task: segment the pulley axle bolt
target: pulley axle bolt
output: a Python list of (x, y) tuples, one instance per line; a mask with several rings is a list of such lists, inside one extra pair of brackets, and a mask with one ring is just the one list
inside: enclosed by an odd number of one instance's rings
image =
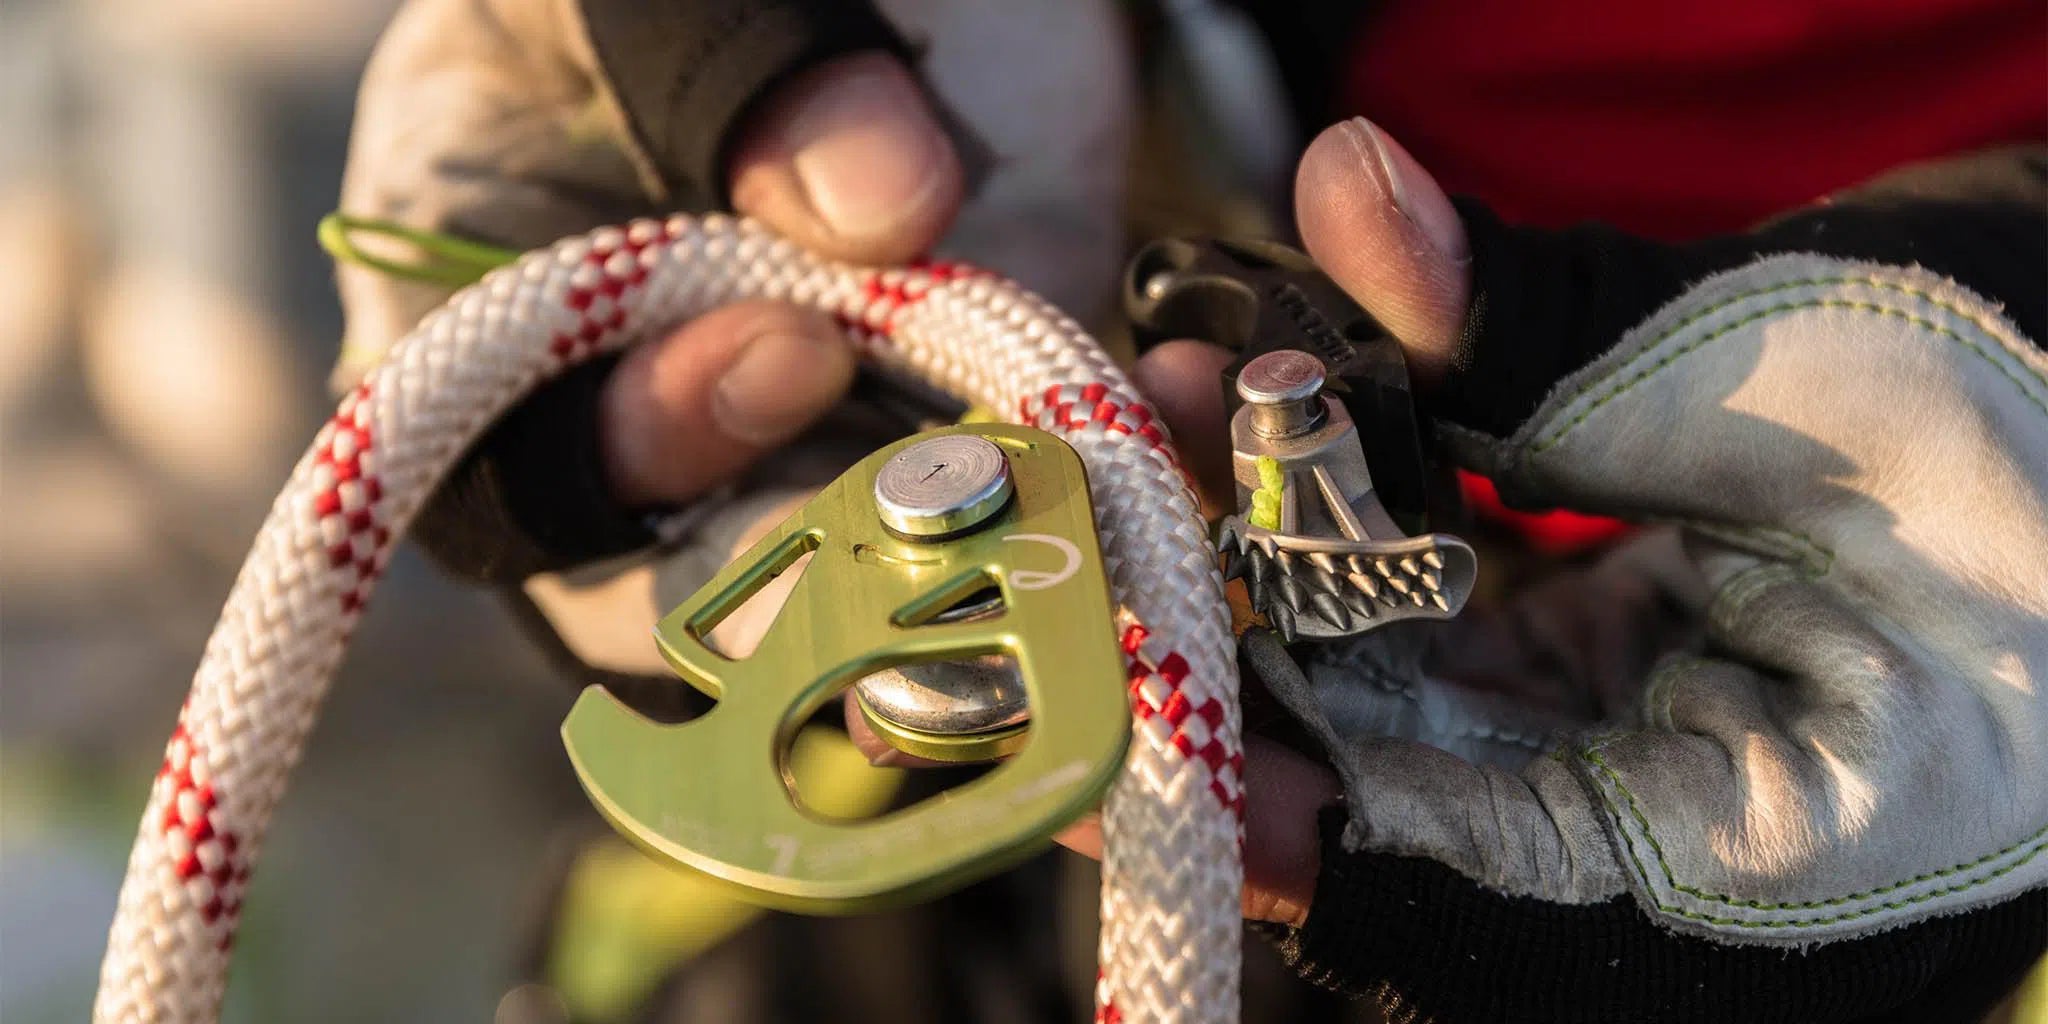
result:
[(1298, 436), (1312, 431), (1324, 421), (1326, 412), (1321, 393), (1326, 381), (1326, 371), (1321, 361), (1306, 351), (1287, 349), (1267, 353), (1246, 363), (1239, 373), (1236, 385), (1237, 393), (1247, 404), (1251, 429), (1260, 436), (1278, 439)]
[(894, 534), (913, 541), (935, 541), (957, 536), (976, 528), (1007, 506), (1014, 489), (1008, 458), (998, 446), (982, 437), (953, 433), (917, 442), (891, 458), (875, 476), (874, 495), (881, 522)]

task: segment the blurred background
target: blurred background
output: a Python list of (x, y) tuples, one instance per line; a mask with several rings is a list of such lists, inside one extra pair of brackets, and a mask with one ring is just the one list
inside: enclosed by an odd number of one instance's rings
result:
[[(207, 633), (272, 493), (330, 405), (325, 386), (341, 324), (328, 262), (312, 233), (337, 196), (358, 73), (395, 0), (276, 4), (254, 0), (10, 0), (0, 11), (0, 1018), (13, 1024), (84, 1019), (138, 813)], [(570, 691), (548, 674), (490, 597), (443, 582), (410, 551), (402, 551), (353, 650), (283, 809), (248, 907), (229, 1009), (232, 1020), (491, 1020), (553, 825), (582, 804), (554, 732)]]

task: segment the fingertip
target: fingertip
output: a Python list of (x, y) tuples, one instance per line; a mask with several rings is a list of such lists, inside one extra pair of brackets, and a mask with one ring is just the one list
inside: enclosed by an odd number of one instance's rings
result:
[(857, 361), (837, 327), (823, 314), (780, 303), (757, 301), (725, 306), (683, 325), (667, 337), (630, 349), (607, 382), (599, 403), (599, 442), (615, 497), (629, 508), (687, 502), (739, 471), (770, 448), (797, 435), (837, 403), (852, 385)]
[(1319, 817), (1323, 809), (1342, 800), (1341, 784), (1332, 770), (1264, 737), (1246, 736), (1244, 783), (1245, 792), (1246, 874), (1249, 914), (1255, 898), (1258, 918), (1299, 926), (1311, 906), (1321, 865), (1321, 841)]
[(1205, 494), (1224, 500), (1235, 495), (1231, 479), (1229, 426), (1222, 388), (1222, 373), (1235, 358), (1234, 353), (1219, 346), (1192, 340), (1172, 340), (1152, 348), (1131, 367), (1131, 378), (1169, 428), (1183, 462), (1191, 467)]
[(710, 416), (723, 436), (762, 449), (789, 441), (844, 397), (855, 375), (855, 356), (829, 320), (817, 314), (780, 307), (749, 322), (746, 341), (717, 379), (710, 396)]
[(1353, 188), (1395, 220), (1393, 225), (1411, 233), (1433, 253), (1454, 264), (1470, 260), (1469, 244), (1458, 212), (1435, 179), (1398, 140), (1364, 117), (1345, 120), (1321, 132), (1304, 154), (1298, 173), (1297, 213), (1304, 213), (1300, 202), (1322, 188)]
[(844, 56), (805, 72), (779, 88), (750, 122), (734, 149), (728, 171), (734, 205), (817, 252), (837, 258), (870, 263), (904, 262), (927, 252), (950, 225), (965, 195), (964, 175), (957, 153), (934, 113), (924, 90), (898, 59), (887, 53), (871, 52)]
[(1403, 343), (1417, 378), (1426, 383), (1438, 379), (1456, 357), (1470, 288), (1470, 251), (1462, 221), (1437, 181), (1396, 141), (1365, 118), (1354, 118), (1325, 129), (1305, 150), (1296, 175), (1296, 216), (1305, 246), (1323, 269)]
[[(1216, 410), (1222, 409), (1221, 392), (1215, 386), (1221, 373), (1236, 356), (1232, 351), (1220, 346), (1192, 339), (1174, 339), (1155, 346), (1138, 359), (1131, 370), (1134, 381), (1150, 395), (1155, 388), (1159, 397), (1180, 396), (1179, 405), (1192, 405), (1205, 402)], [(1188, 386), (1197, 382), (1205, 386), (1196, 388)]]
[(1068, 850), (1096, 860), (1101, 860), (1103, 856), (1103, 837), (1100, 813), (1089, 813), (1055, 835), (1055, 842)]

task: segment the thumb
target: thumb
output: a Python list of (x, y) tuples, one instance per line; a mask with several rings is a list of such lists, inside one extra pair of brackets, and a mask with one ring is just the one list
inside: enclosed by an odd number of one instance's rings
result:
[(767, 223), (807, 247), (838, 258), (873, 263), (902, 262), (926, 252), (951, 223), (965, 193), (962, 166), (922, 90), (897, 58), (878, 51), (837, 58), (795, 77), (772, 93), (741, 130), (729, 167), (734, 207)]
[(838, 330), (822, 314), (768, 301), (728, 305), (692, 321), (665, 339), (629, 350), (607, 381), (599, 403), (599, 444), (614, 497), (628, 508), (687, 502), (732, 478), (763, 455), (789, 441), (837, 404), (850, 387), (855, 371), (854, 356)]
[(1400, 144), (1362, 117), (1326, 128), (1308, 147), (1298, 167), (1295, 198), (1297, 221), (1306, 247), (1321, 268), (1402, 343), (1417, 381), (1426, 385), (1440, 381), (1456, 356), (1471, 288), (1471, 257), (1465, 227), (1443, 190)]

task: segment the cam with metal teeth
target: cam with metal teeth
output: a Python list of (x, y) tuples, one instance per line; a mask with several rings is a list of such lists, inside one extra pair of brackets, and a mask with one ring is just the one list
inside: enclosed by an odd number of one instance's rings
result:
[(1349, 637), (1397, 620), (1451, 618), (1461, 610), (1476, 580), (1476, 556), (1466, 543), (1448, 534), (1404, 536), (1376, 497), (1357, 429), (1341, 404), (1323, 399), (1324, 370), (1317, 357), (1299, 350), (1279, 350), (1259, 357), (1244, 365), (1236, 385), (1245, 402), (1231, 422), (1240, 509), (1255, 509), (1254, 495), (1264, 490), (1271, 526), (1252, 522), (1255, 512), (1229, 517), (1221, 525), (1217, 541), (1226, 578), (1244, 580), (1254, 610), (1264, 615), (1285, 641)]
[(1388, 542), (1355, 543), (1276, 533), (1232, 515), (1221, 523), (1218, 540), (1226, 579), (1244, 579), (1254, 611), (1264, 615), (1284, 640), (1331, 639), (1354, 635), (1390, 622), (1417, 618), (1448, 619), (1460, 612), (1476, 577), (1476, 559), (1470, 547), (1457, 538), (1441, 534)]

